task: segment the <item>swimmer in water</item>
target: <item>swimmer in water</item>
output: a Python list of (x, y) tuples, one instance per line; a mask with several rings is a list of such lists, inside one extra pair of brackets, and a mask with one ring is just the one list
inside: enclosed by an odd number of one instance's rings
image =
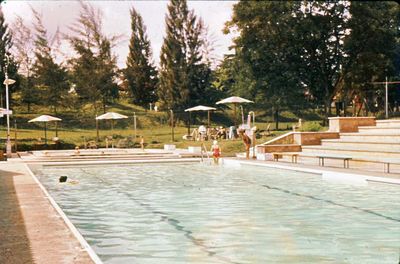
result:
[(60, 176), (59, 181), (59, 183), (67, 183), (71, 185), (75, 185), (79, 183), (79, 181), (75, 180), (68, 180), (68, 177), (66, 176)]

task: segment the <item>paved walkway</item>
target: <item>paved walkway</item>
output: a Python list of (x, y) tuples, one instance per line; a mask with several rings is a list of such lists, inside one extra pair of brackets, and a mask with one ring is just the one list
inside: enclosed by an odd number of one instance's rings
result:
[(83, 248), (54, 208), (22, 163), (0, 162), (0, 263), (8, 263), (16, 264), (23, 263), (54, 264), (63, 263), (67, 264), (76, 263), (93, 263), (87, 252), (83, 250)]

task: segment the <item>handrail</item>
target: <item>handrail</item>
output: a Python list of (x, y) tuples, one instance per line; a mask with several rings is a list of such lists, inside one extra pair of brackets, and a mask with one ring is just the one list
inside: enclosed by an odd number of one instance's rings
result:
[(204, 143), (202, 143), (201, 146), (201, 159), (202, 163), (204, 160), (203, 151), (204, 151), (207, 157), (207, 159), (210, 159), (207, 149)]

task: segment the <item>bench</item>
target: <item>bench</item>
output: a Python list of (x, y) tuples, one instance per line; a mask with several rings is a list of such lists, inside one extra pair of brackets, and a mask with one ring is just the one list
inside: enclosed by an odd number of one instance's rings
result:
[(278, 160), (284, 157), (282, 156), (290, 156), (291, 158), (292, 163), (297, 163), (298, 159), (298, 157), (306, 157), (310, 158), (315, 157), (319, 159), (319, 166), (324, 166), (325, 162), (325, 159), (336, 159), (343, 160), (344, 164), (344, 168), (349, 168), (349, 161), (351, 160), (356, 161), (376, 163), (380, 163), (384, 165), (384, 172), (386, 173), (390, 173), (390, 165), (393, 164), (400, 165), (400, 159), (391, 159), (387, 158), (379, 159), (357, 158), (353, 158), (348, 156), (334, 155), (304, 155), (300, 153), (282, 152), (274, 152), (270, 154), (274, 155), (273, 156), (273, 160), (276, 161), (280, 161)]
[(376, 163), (380, 163), (384, 164), (384, 172), (386, 173), (390, 173), (390, 164), (395, 164), (399, 165), (400, 163), (400, 159), (370, 159), (356, 159), (357, 161), (368, 162)]
[(344, 168), (349, 168), (349, 161), (353, 159), (352, 158), (347, 156), (329, 155), (316, 155), (316, 156), (319, 160), (319, 166), (324, 166), (324, 160), (327, 159), (336, 159), (343, 160), (344, 164)]
[(297, 163), (298, 158), (299, 154), (297, 153), (284, 152), (281, 152), (277, 153), (272, 153), (274, 161), (279, 161), (280, 158), (283, 158), (283, 156), (291, 156), (292, 163)]

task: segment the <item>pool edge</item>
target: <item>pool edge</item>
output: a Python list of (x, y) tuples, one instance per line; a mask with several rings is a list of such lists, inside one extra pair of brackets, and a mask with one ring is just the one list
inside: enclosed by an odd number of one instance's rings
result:
[(28, 165), (28, 164), (24, 163), (23, 165), (24, 165), (30, 175), (31, 176), (47, 198), (53, 207), (61, 217), (62, 218), (64, 222), (72, 233), (79, 242), (82, 247), (88, 254), (92, 261), (96, 264), (104, 264), (82, 235), (69, 219), (63, 211), (48, 192), (46, 189), (40, 182), (32, 171)]
[(314, 168), (307, 168), (303, 167), (291, 166), (280, 164), (275, 164), (248, 160), (228, 159), (224, 159), (224, 164), (229, 163), (226, 165), (233, 164), (237, 164), (252, 165), (273, 168), (289, 170), (321, 175), (322, 176), (325, 174), (333, 174), (340, 178), (347, 177), (358, 178), (367, 182), (372, 182), (390, 184), (400, 185), (400, 179), (377, 176), (366, 175), (364, 174), (359, 174), (351, 172), (345, 172), (337, 171), (333, 168), (329, 169), (324, 166), (324, 169)]

